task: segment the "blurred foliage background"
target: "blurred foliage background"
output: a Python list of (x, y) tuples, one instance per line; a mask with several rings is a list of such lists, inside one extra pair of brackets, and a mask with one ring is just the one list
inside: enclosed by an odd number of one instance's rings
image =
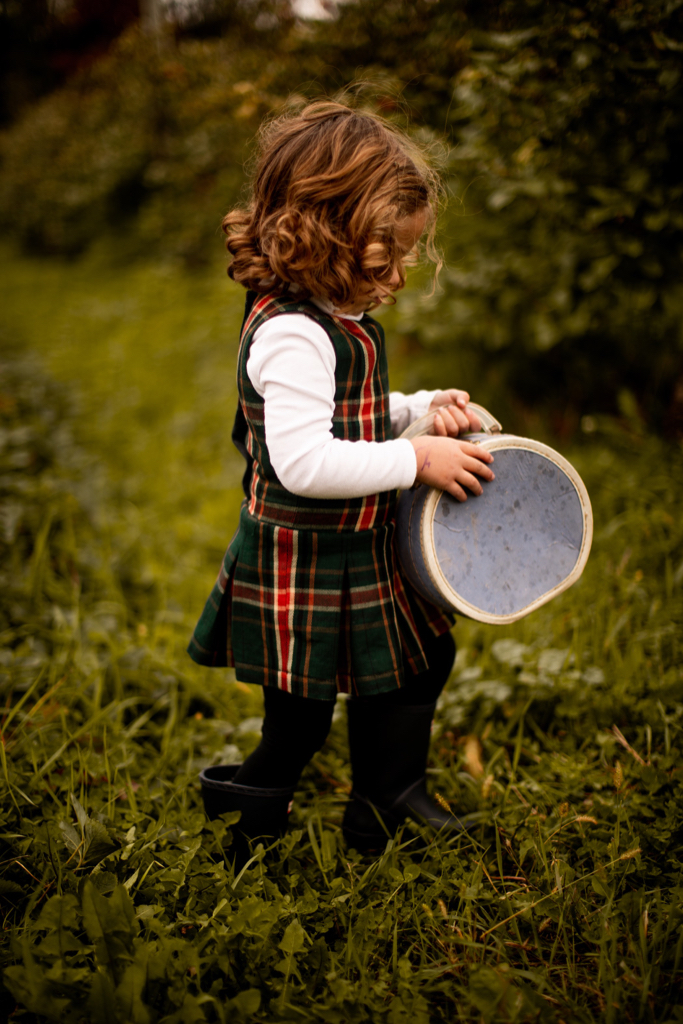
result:
[[(367, 0), (327, 6), (327, 19), (301, 19), (286, 0), (195, 0), (191, 3), (113, 3), (33, 1), (2, 6), (8, 62), (1, 83), (5, 126), (0, 143), (0, 224), (27, 253), (72, 258), (104, 245), (112, 265), (143, 257), (200, 271), (220, 260), (219, 218), (240, 196), (251, 142), (262, 118), (304, 98), (348, 90), (413, 130), (433, 150), (449, 191), (439, 234), (448, 265), (435, 298), (425, 299), (419, 279), (388, 318), (399, 340), (408, 384), (434, 383), (436, 370), (469, 389), (519, 431), (533, 429), (539, 415), (559, 437), (572, 436), (584, 416), (606, 411), (677, 437), (683, 430), (683, 78), (683, 4), (678, 0), (589, 0), (548, 4), (534, 0)], [(18, 72), (16, 54), (31, 53)]]

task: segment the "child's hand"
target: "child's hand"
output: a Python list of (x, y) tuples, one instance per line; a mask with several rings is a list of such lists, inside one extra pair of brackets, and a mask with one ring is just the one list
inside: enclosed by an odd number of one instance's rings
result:
[(481, 428), (481, 424), (475, 413), (466, 408), (470, 398), (468, 392), (457, 389), (449, 389), (437, 392), (429, 407), (429, 412), (434, 411), (438, 413), (434, 418), (434, 431), (437, 436), (447, 436), (456, 437), (461, 433), (478, 432)]
[(460, 441), (446, 437), (424, 436), (410, 440), (417, 457), (417, 481), (446, 491), (460, 501), (468, 499), (463, 487), (467, 487), (475, 496), (483, 493), (483, 488), (477, 476), (491, 482), (495, 477), (488, 464), (494, 461), (493, 456), (485, 449), (468, 441)]

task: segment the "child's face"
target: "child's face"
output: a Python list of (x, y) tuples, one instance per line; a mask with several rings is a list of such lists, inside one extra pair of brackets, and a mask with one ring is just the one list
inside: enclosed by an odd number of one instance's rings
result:
[[(402, 259), (406, 258), (416, 246), (425, 228), (427, 217), (427, 207), (401, 218), (396, 225), (395, 238), (397, 247), (402, 255)], [(378, 295), (376, 287), (369, 284), (366, 289), (361, 289), (358, 300), (352, 307), (346, 308), (345, 312), (356, 314), (367, 311), (381, 303), (383, 297), (396, 291), (401, 287), (401, 276), (397, 265), (388, 284), (386, 292)]]

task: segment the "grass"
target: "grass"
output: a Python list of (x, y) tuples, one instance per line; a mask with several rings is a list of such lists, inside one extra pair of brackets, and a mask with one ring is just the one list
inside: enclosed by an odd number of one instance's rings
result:
[[(408, 824), (380, 857), (361, 857), (344, 847), (339, 825), (350, 781), (341, 701), (329, 741), (301, 779), (289, 834), (235, 877), (223, 846), (230, 822), (205, 822), (195, 778), (202, 765), (240, 758), (257, 741), (261, 705), (258, 690), (191, 663), (183, 651), (237, 517), (240, 465), (228, 443), (235, 400), (234, 357), (241, 302), (217, 272), (200, 277), (142, 264), (114, 267), (97, 254), (72, 265), (21, 260), (8, 250), (2, 255), (3, 363), (0, 391), (0, 525), (3, 543), (0, 672), (2, 711), (0, 842), (4, 1003), (13, 1020), (82, 1022), (310, 1021), (348, 1022), (515, 1021), (680, 1021), (682, 968), (681, 629), (683, 614), (683, 456), (679, 447), (650, 436), (634, 415), (622, 423), (595, 418), (567, 454), (581, 471), (595, 506), (596, 544), (579, 585), (514, 627), (496, 628), (459, 620), (457, 666), (441, 702), (430, 764), (431, 786), (454, 807), (480, 815), (475, 833), (445, 841)], [(409, 379), (412, 371), (394, 350), (394, 382)]]

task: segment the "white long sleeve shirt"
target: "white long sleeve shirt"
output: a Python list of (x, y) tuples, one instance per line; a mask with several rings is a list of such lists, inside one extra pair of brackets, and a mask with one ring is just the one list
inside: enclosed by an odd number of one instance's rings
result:
[[(391, 431), (396, 439), (383, 442), (348, 441), (332, 437), (332, 421), (334, 409), (336, 359), (333, 345), (325, 330), (316, 322), (303, 314), (285, 313), (269, 319), (254, 332), (247, 365), (247, 374), (256, 391), (264, 400), (265, 433), (270, 460), (281, 483), (292, 493), (311, 498), (355, 498), (397, 488), (408, 488), (414, 483), (417, 469), (415, 452), (410, 442), (396, 437), (413, 421), (426, 413), (436, 391), (420, 391), (412, 395), (393, 392), (390, 396)], [(344, 315), (347, 319), (360, 320), (361, 316)]]

